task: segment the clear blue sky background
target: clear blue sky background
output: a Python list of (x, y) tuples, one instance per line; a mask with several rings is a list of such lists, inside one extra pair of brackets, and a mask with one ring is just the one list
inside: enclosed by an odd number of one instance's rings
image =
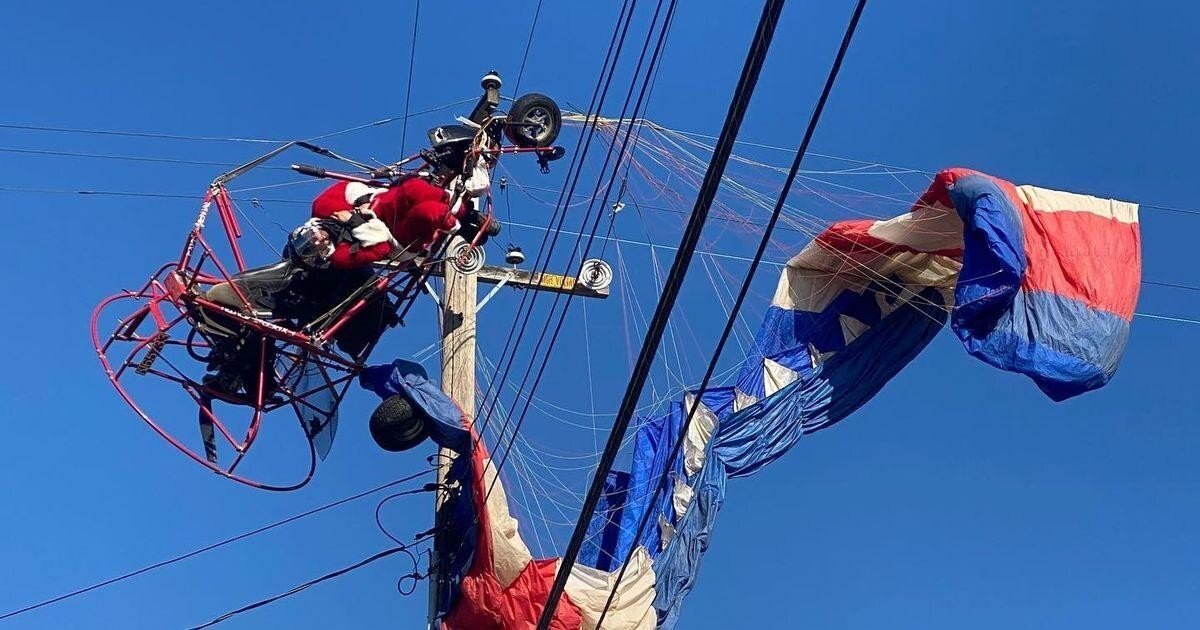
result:
[[(1138, 318), (1122, 369), (1108, 388), (1063, 404), (1051, 404), (1027, 380), (974, 363), (945, 335), (854, 418), (802, 442), (791, 455), (756, 477), (731, 483), (728, 501), (682, 624), (687, 628), (1191, 628), (1200, 617), (1199, 463), (1196, 347), (1200, 326)], [(312, 485), (296, 494), (265, 494), (223, 481), (190, 464), (137, 422), (102, 379), (87, 336), (89, 310), (106, 294), (137, 283), (176, 251), (195, 214), (193, 201), (0, 192), (7, 223), (7, 264), (0, 266), (7, 361), (0, 368), (0, 411), (7, 439), (0, 492), (6, 511), (0, 544), (4, 575), (0, 609), (8, 610), (181, 552), (420, 469), (422, 454), (389, 455), (376, 450), (363, 426), (374, 401), (358, 392), (346, 403), (339, 440)], [(931, 170), (953, 165), (974, 167), (1014, 181), (1169, 206), (1196, 207), (1192, 162), (1198, 141), (1200, 9), (1178, 2), (876, 2), (869, 8), (814, 144), (822, 152)], [(412, 3), (362, 5), (298, 2), (107, 3), (68, 1), (7, 6), (0, 30), (0, 123), (288, 139), (338, 130), (403, 112)], [(185, 627), (385, 548), (369, 499), (95, 593), (1, 623), (14, 628)], [(759, 11), (758, 3), (682, 1), (648, 116), (674, 128), (716, 134)], [(492, 67), (515, 79), (535, 1), (423, 3), (412, 101), (414, 110), (473, 97), (479, 76)], [(743, 132), (743, 139), (794, 146), (852, 6), (848, 1), (789, 4)], [(411, 568), (389, 559), (228, 623), (227, 627), (416, 628), (424, 623), (425, 599), (397, 595), (394, 580)], [(619, 3), (549, 1), (544, 7), (522, 85), (576, 104), (587, 103)], [(199, 193), (220, 168), (0, 153), (0, 187)], [(253, 158), (258, 146), (0, 130), (0, 147), (140, 155), (227, 162)], [(592, 394), (579, 376), (580, 314), (574, 311), (569, 348), (542, 392), (549, 402), (575, 410), (614, 409), (627, 371), (624, 350), (595, 359)], [(1195, 285), (1195, 216), (1146, 209), (1142, 215), (1145, 278)], [(1200, 317), (1200, 292), (1144, 286), (1140, 312)], [(393, 125), (336, 139), (337, 149), (384, 159), (397, 155), (400, 129)], [(379, 357), (407, 356), (434, 340), (428, 302), (411, 326), (391, 334)], [(388, 526), (406, 537), (429, 527), (429, 497), (401, 500), (386, 511)], [(697, 331), (693, 379), (724, 315), (712, 307), (690, 314)], [(621, 328), (623, 302), (587, 305), (597, 339)], [(484, 334), (503, 335), (517, 298), (506, 294), (484, 320)], [(266, 210), (285, 226), (298, 222), (303, 207), (268, 203)], [(446, 118), (417, 119), (407, 133), (411, 149), (425, 128)], [(310, 186), (268, 194), (300, 200), (317, 189)], [(483, 353), (497, 355), (504, 339), (483, 339)], [(532, 250), (539, 233), (509, 231)], [(656, 292), (643, 284), (637, 288), (648, 310)], [(562, 168), (538, 184), (560, 186)], [(543, 441), (568, 439), (543, 427)]]

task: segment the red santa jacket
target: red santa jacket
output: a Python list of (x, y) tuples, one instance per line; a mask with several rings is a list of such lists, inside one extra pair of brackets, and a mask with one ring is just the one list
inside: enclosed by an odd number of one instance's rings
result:
[[(341, 268), (363, 265), (386, 258), (392, 247), (404, 248), (413, 253), (431, 246), (439, 230), (451, 230), (456, 226), (458, 217), (451, 213), (445, 191), (419, 178), (410, 178), (395, 186), (385, 189), (371, 187), (355, 182), (339, 182), (332, 185), (315, 198), (312, 205), (312, 217), (329, 218), (337, 212), (366, 207), (385, 225), (394, 242), (382, 242), (360, 247), (355, 252), (349, 243), (339, 244), (331, 262), (333, 266)], [(366, 241), (375, 240), (369, 236)]]

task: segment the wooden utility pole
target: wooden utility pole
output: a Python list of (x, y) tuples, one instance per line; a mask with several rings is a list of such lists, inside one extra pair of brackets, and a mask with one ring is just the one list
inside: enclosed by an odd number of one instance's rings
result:
[[(476, 413), (475, 394), (477, 279), (475, 275), (461, 273), (452, 265), (444, 265), (444, 287), (441, 305), (441, 358), (442, 364), (441, 383), (443, 391), (461, 407), (468, 423), (473, 425)], [(441, 533), (441, 507), (448, 497), (444, 485), (455, 454), (451, 449), (440, 448), (437, 460), (437, 482), (440, 488), (435, 494), (435, 532), (433, 552), (430, 561), (430, 579), (429, 626), (433, 627), (439, 604), (446, 585), (446, 573), (438, 563), (446, 555), (445, 538)], [(463, 240), (455, 236), (451, 246)]]
[[(512, 266), (484, 266), (474, 273), (464, 274), (451, 264), (445, 264), (432, 272), (445, 278), (441, 305), (442, 390), (461, 407), (469, 423), (474, 423), (476, 411), (476, 384), (477, 312), (492, 294), (479, 301), (477, 291), (478, 282), (494, 285), (493, 294), (504, 286), (528, 290), (567, 293), (589, 298), (607, 298), (609, 294), (608, 284), (612, 278), (611, 267), (597, 260), (585, 261), (578, 277), (524, 271)], [(455, 453), (447, 449), (440, 449), (437, 461), (437, 480), (440, 489), (435, 493), (435, 527), (433, 551), (430, 562), (429, 628), (434, 627), (439, 603), (447, 585), (447, 576), (440, 560), (455, 550), (445, 549), (445, 539), (442, 533), (441, 507), (449, 495), (443, 488)], [(447, 251), (454, 251), (461, 238), (455, 237)]]

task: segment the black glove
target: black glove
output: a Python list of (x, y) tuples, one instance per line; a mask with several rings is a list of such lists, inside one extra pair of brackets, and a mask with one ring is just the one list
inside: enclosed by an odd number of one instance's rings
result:
[[(501, 231), (501, 225), (497, 219), (493, 216), (489, 219), (485, 215), (473, 210), (466, 215), (463, 219), (459, 234), (463, 238), (470, 242), (475, 242), (477, 234), (479, 238), (476, 245), (483, 245), (489, 238), (497, 236)], [(486, 222), (486, 227), (481, 236), (480, 232)]]

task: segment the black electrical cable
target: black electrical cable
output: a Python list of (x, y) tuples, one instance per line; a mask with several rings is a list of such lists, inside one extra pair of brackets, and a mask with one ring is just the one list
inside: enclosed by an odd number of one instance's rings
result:
[(415, 55), (415, 51), (418, 33), (419, 18), (420, 0), (416, 0), (413, 25), (413, 30), (410, 53), (405, 102), (405, 111), (400, 148), (403, 153), (406, 140), (408, 117), (408, 113), (411, 101), (411, 92)]
[[(658, 5), (651, 28), (647, 33), (647, 37), (634, 74), (635, 78), (631, 85), (622, 109), (623, 113), (627, 111), (637, 85), (636, 78), (646, 59), (646, 53), (649, 49), (654, 33), (653, 25), (657, 24), (664, 0), (659, 0)], [(517, 435), (528, 411), (529, 403), (527, 398), (525, 407), (518, 420), (511, 437), (502, 457), (496, 467), (496, 474), (485, 493), (485, 502), (498, 483), (499, 473), (504, 467), (507, 462)], [(543, 376), (548, 361), (550, 349), (554, 346), (560, 333), (565, 320), (566, 310), (556, 311), (561, 296), (557, 295), (552, 306), (552, 315), (559, 314), (558, 321), (554, 329), (547, 352), (536, 375), (533, 387), (535, 390)], [(675, 5), (673, 1), (671, 7), (667, 12), (663, 22), (663, 27), (660, 31), (658, 40), (651, 58), (651, 71), (661, 54), (666, 34)], [(636, 112), (642, 105), (648, 92), (648, 84), (653, 73), (647, 70), (634, 108)], [(513, 413), (520, 402), (519, 396), (514, 400), (512, 408), (508, 410), (504, 424), (500, 430), (501, 437), (505, 433), (513, 417)], [(472, 447), (476, 446), (478, 441), (482, 439), (484, 432), (491, 419), (491, 413), (482, 416), (481, 428), (477, 430), (476, 440), (472, 442)], [(595, 214), (595, 219), (584, 255), (590, 248), (600, 221), (604, 213)], [(534, 352), (535, 357), (541, 349), (542, 344), (550, 327), (549, 320), (543, 327)], [(615, 142), (609, 148), (602, 171), (606, 171), (615, 146)], [(522, 389), (532, 373), (533, 364), (532, 360), (525, 373), (521, 386)], [(620, 165), (619, 158), (613, 170), (613, 177), (609, 179), (609, 194)], [(583, 232), (577, 232), (575, 247), (576, 252), (583, 235)], [(449, 555), (453, 558), (462, 551), (462, 545)], [(602, 176), (597, 183), (597, 193), (605, 180)], [(500, 443), (497, 447), (497, 453), (506, 445)], [(489, 385), (494, 386), (497, 381), (494, 377)], [(629, 134), (626, 133), (625, 143), (627, 146), (629, 139)], [(624, 154), (625, 147), (624, 145), (618, 155)], [(493, 403), (493, 408), (499, 397), (499, 392)], [(568, 306), (573, 296), (568, 296)], [(605, 199), (602, 203), (607, 203), (607, 194)], [(493, 453), (493, 460), (497, 454)], [(594, 199), (591, 206), (595, 205)]]
[[(574, 294), (567, 294), (565, 305), (561, 309), (547, 348), (519, 415), (508, 446), (497, 465), (497, 478), (492, 480), (492, 485), (488, 490), (489, 495), (497, 481), (499, 472), (504, 468), (510, 456), (517, 435), (522, 427), (532, 403), (532, 398), (540, 384), (548, 364), (551, 350), (556, 344), (563, 327), (569, 306), (574, 298)], [(644, 104), (656, 75), (655, 66), (660, 58), (673, 17), (677, 2), (673, 1), (666, 12), (651, 61), (651, 65), (645, 74), (633, 114), (635, 118)], [(628, 155), (632, 126), (627, 126), (618, 155), (618, 161), (613, 167), (603, 199), (600, 203), (601, 211), (606, 207), (621, 167), (620, 156)], [(583, 257), (586, 258), (594, 243), (600, 222), (606, 214), (602, 211), (595, 214), (587, 242), (583, 249)], [(502, 437), (522, 398), (516, 396), (500, 433)], [(533, 366), (532, 360), (517, 391), (523, 391)], [(583, 232), (578, 232), (573, 252), (577, 252), (583, 236)], [(632, 97), (633, 85), (632, 86), (621, 115), (622, 119), (628, 109), (628, 101)], [(597, 188), (592, 197), (593, 203), (605, 178), (601, 177), (597, 183)], [(657, 22), (662, 2), (660, 2), (652, 24)], [(616, 145), (617, 135), (610, 146), (609, 157)], [(556, 307), (562, 296), (556, 295), (552, 310)], [(537, 348), (540, 349), (542, 338), (539, 338)], [(601, 171), (606, 170), (608, 159)], [(541, 337), (545, 337), (545, 326)], [(642, 63), (639, 59), (639, 70)], [(654, 32), (652, 28), (648, 36)]]
[(181, 561), (284, 525), (364, 497), (432, 473), (431, 469), (395, 480), (272, 523), (205, 546), (106, 580), (0, 615), (0, 621), (99, 589), (107, 586)]
[(382, 516), (382, 511), (385, 506), (392, 501), (400, 497), (409, 496), (422, 492), (431, 492), (447, 488), (444, 484), (429, 483), (419, 489), (394, 493), (382, 499), (377, 505), (375, 511), (375, 521), (378, 529), (388, 538), (398, 545), (405, 544), (400, 540), (387, 529), (383, 523)]
[(1150, 285), (1194, 291), (1200, 291), (1200, 287), (1175, 283), (1150, 280), (1142, 280), (1142, 283)]
[[(567, 177), (550, 223), (558, 219), (558, 226), (545, 233), (533, 266), (535, 270), (545, 256), (544, 272), (550, 261), (549, 256), (557, 240), (557, 233), (565, 219), (567, 204), (563, 202), (564, 198), (569, 200), (579, 179), (579, 172), (594, 136), (594, 128), (579, 135), (567, 172)], [(589, 106), (599, 111), (605, 101), (630, 25), (637, 0), (624, 0)], [(511, 326), (501, 358), (512, 349), (505, 372), (510, 368), (527, 326), (538, 292), (525, 292)], [(438, 570), (430, 587), (434, 592), (433, 597), (440, 601), (445, 576)], [(438, 566), (448, 566), (444, 550), (437, 549), (440, 541), (435, 540)], [(470, 450), (477, 448), (484, 432), (478, 430), (476, 439), (471, 441)], [(528, 310), (518, 329), (518, 322), (528, 303)], [(451, 558), (461, 551), (461, 547), (450, 554)], [(489, 385), (489, 392), (496, 381), (494, 377)], [(527, 293), (534, 293), (532, 300)], [(487, 400), (487, 392), (482, 400)]]
[[(642, 109), (650, 90), (658, 61), (661, 56), (677, 2), (673, 1), (668, 9), (662, 22), (648, 68), (644, 75), (634, 108), (635, 115)], [(663, 0), (659, 0), (656, 10), (634, 73), (634, 80), (631, 84), (622, 109), (622, 117), (628, 111), (637, 85), (637, 79), (646, 60), (646, 54), (654, 37), (654, 26), (658, 24), (659, 17), (662, 13)], [(499, 474), (505, 466), (512, 451), (512, 445), (517, 436), (529, 409), (529, 400), (527, 399), (502, 457), (496, 467), (496, 473), (485, 494), (485, 502), (494, 490), (498, 482)], [(568, 295), (566, 304), (561, 311), (556, 312), (559, 316), (552, 335), (544, 358), (536, 374), (533, 386), (534, 390), (539, 385), (548, 362), (550, 349), (554, 346), (562, 329), (568, 307), (573, 296)], [(621, 150), (617, 152), (618, 159), (612, 170), (604, 200), (600, 202), (602, 208), (606, 204), (620, 169), (620, 156), (627, 155), (631, 129), (627, 128)], [(601, 212), (595, 215), (584, 251), (585, 257), (592, 246), (601, 220), (606, 214)], [(500, 432), (502, 437), (513, 418), (515, 407), (521, 402), (518, 397), (509, 411)], [(602, 171), (607, 171), (616, 144), (615, 140), (608, 150)], [(547, 321), (538, 340), (535, 356), (541, 349), (541, 345), (550, 326)], [(532, 361), (525, 373), (521, 388), (528, 380), (533, 368)], [(573, 252), (577, 252), (584, 233), (578, 232)], [(451, 560), (463, 551), (461, 545), (448, 555)], [(482, 438), (484, 432), (478, 429), (476, 440), (471, 444), (474, 448)], [(597, 182), (595, 193), (604, 185), (605, 178), (601, 177)], [(481, 426), (485, 428), (492, 416), (484, 416)], [(552, 311), (557, 307), (561, 296), (556, 296)], [(594, 207), (597, 194), (593, 194), (592, 206)], [(502, 442), (497, 448), (497, 452), (505, 446)], [(494, 379), (489, 385), (494, 385), (497, 381)]]
[[(4, 186), (0, 185), (0, 192), (39, 194), (81, 195), (181, 199), (203, 200), (203, 195), (169, 193), (142, 191), (116, 191), (51, 189)], [(255, 203), (310, 204), (309, 200), (275, 198), (256, 198), (232, 197), (236, 201)], [(1142, 284), (1193, 291), (1200, 291), (1200, 286), (1143, 279)], [(1172, 211), (1183, 211), (1200, 215), (1200, 211), (1194, 211), (1146, 204), (1140, 207)], [(637, 204), (643, 208), (679, 213), (677, 209), (646, 204)], [(141, 159), (123, 156), (81, 155), (71, 154), (70, 157), (110, 157), (114, 159)], [(775, 227), (779, 230), (785, 230), (800, 233), (810, 233), (809, 231), (784, 225)], [(554, 192), (550, 189), (522, 185), (523, 188)], [(713, 217), (714, 220), (729, 221), (735, 220), (728, 217)], [(739, 221), (739, 224), (753, 226), (760, 224)], [(548, 233), (548, 228), (537, 228)], [(217, 166), (222, 163), (212, 163)]]
[[(811, 115), (806, 129), (754, 256), (746, 273), (738, 294), (732, 306), (724, 328), (679, 432), (664, 463), (663, 471), (648, 504), (654, 506), (659, 495), (665, 490), (668, 476), (665, 472), (671, 470), (682, 449), (683, 442), (718, 364), (726, 343), (731, 335), (739, 314), (770, 240), (806, 153), (858, 25), (867, 0), (858, 0), (850, 21), (819, 98)], [(597, 624), (597, 630), (601, 627), (636, 548), (631, 546), (622, 563)], [(641, 518), (633, 539), (639, 541), (648, 524), (653, 510), (647, 510)]]
[[(555, 294), (546, 323), (534, 346), (531, 360), (528, 364), (517, 391), (523, 392), (533, 372), (535, 363), (539, 365), (528, 395), (524, 399), (524, 406), (519, 413), (511, 442), (515, 442), (516, 435), (522, 425), (531, 405), (533, 394), (539, 386), (553, 349), (556, 344), (575, 293), (568, 293), (563, 306), (559, 307), (564, 298), (563, 294)], [(607, 175), (617, 142), (615, 136), (610, 144), (585, 216), (585, 221), (581, 227), (586, 227), (586, 217), (594, 216), (587, 242), (583, 249), (582, 256), (585, 260), (591, 250), (598, 228), (619, 173), (623, 157), (628, 155), (632, 126), (626, 126), (624, 138), (611, 174)], [(633, 110), (634, 117), (639, 112), (649, 92), (649, 86), (662, 51), (676, 4), (673, 0), (666, 13)], [(637, 78), (645, 61), (659, 16), (662, 12), (663, 0), (659, 0), (650, 28), (622, 108), (621, 118), (627, 113), (637, 85)], [(522, 401), (521, 396), (516, 395), (498, 434), (503, 436)], [(584, 234), (582, 230), (577, 233), (566, 267), (570, 269), (574, 265)], [(510, 443), (498, 465), (498, 471), (503, 469), (512, 447)], [(601, 187), (605, 187), (607, 181), (599, 212), (594, 212)], [(550, 321), (558, 317), (544, 352), (542, 347), (551, 328)], [(484, 427), (491, 421), (489, 416), (484, 418)], [(542, 359), (539, 364), (535, 358), (542, 352)]]
[[(281, 144), (289, 140), (275, 139), (230, 137), (195, 136), (151, 132), (93, 129), (6, 123), (0, 123), (0, 129), (8, 129), (24, 131), (34, 131), (144, 138), (193, 141), (254, 143), (265, 144)], [(397, 121), (474, 101), (473, 97), (455, 103), (429, 108), (401, 116), (394, 116), (309, 138), (307, 140), (316, 141), (375, 126), (385, 125)]]
[(219, 624), (237, 615), (256, 609), (274, 602), (294, 595), (322, 582), (335, 578), (382, 559), (398, 553), (404, 553), (409, 556), (413, 563), (414, 571), (410, 576), (420, 575), (417, 571), (417, 561), (410, 549), (411, 545), (400, 545), (377, 553), (351, 565), (324, 575), (296, 586), (283, 593), (267, 598), (228, 612), (221, 615), (208, 622), (192, 627), (191, 630), (199, 630)]
[(285, 142), (285, 140), (233, 137), (194, 136), (148, 132), (143, 132), (73, 128), (52, 126), (0, 123), (0, 128), (27, 131), (43, 131), (65, 133), (117, 136), (176, 140), (222, 142), (265, 143), (273, 144)]
[[(483, 419), (477, 440), (482, 438), (504, 390), (496, 390), (496, 395), (491, 395), (497, 384), (506, 382), (524, 338), (541, 292), (523, 292), (502, 350), (496, 362), (496, 368), (481, 399), (477, 418)], [(575, 196), (575, 189), (580, 179), (583, 159), (592, 145), (595, 129), (594, 124), (580, 134), (563, 186), (551, 217), (551, 226), (543, 236), (531, 269), (537, 274), (544, 274), (550, 267), (550, 257), (558, 243), (558, 236), (563, 228), (570, 199)], [(638, 0), (626, 0), (618, 17), (605, 61), (601, 68), (600, 77), (587, 109), (597, 112), (604, 106), (616, 67)]]
[[(557, 307), (563, 295), (557, 294), (551, 308), (551, 312), (535, 345), (534, 356), (541, 352), (543, 343), (550, 328), (549, 320), (557, 315), (558, 319), (537, 373), (531, 391), (538, 387), (548, 362), (550, 353), (561, 331), (573, 294), (567, 296), (567, 301), (561, 310)], [(649, 92), (649, 87), (657, 62), (660, 57), (676, 3), (672, 3), (665, 16), (653, 54), (634, 108), (635, 113), (640, 110)], [(659, 16), (662, 12), (663, 1), (659, 0), (651, 25), (634, 73), (634, 80), (631, 84), (622, 109), (622, 117), (628, 111), (637, 85), (636, 79), (645, 61)], [(604, 198), (600, 203), (601, 209), (606, 205), (620, 168), (620, 158), (628, 153), (629, 131), (627, 127), (623, 145), (617, 153), (618, 159), (612, 170), (612, 175), (607, 178), (608, 183)], [(607, 171), (616, 145), (615, 139), (610, 145), (594, 191), (585, 217), (593, 214), (598, 194), (606, 179), (603, 174)], [(498, 465), (497, 470), (502, 470), (511, 451), (511, 445), (520, 429), (530, 407), (530, 397), (525, 396), (525, 405), (518, 417), (513, 436)], [(522, 399), (518, 394), (514, 399), (499, 433), (503, 437)], [(605, 213), (596, 213), (583, 255), (585, 258), (594, 241), (599, 223)], [(532, 373), (535, 362), (531, 360), (517, 390), (522, 392)], [(580, 231), (575, 233), (576, 237), (568, 267), (574, 262), (575, 255), (585, 234)], [(483, 424), (485, 428), (490, 420), (490, 415), (484, 418)], [(494, 479), (488, 490), (489, 495), (496, 482)]]
[[(80, 152), (10, 147), (0, 147), (0, 152), (63, 157), (102, 159), (188, 165), (230, 167), (239, 166), (239, 163), (168, 158)], [(288, 167), (273, 166), (266, 166), (262, 168), (277, 170), (292, 170)]]
[(513, 92), (517, 93), (519, 89), (532, 43), (543, 2), (543, 0), (538, 0), (532, 20), (528, 37), (518, 75)]
[(556, 577), (539, 620), (538, 630), (548, 629), (587, 533), (591, 517), (604, 490), (604, 484), (619, 451), (651, 367), (698, 242), (756, 84), (775, 30), (785, 0), (767, 0), (761, 16), (711, 160), (701, 185), (697, 199), (657, 305), (607, 443), (594, 475), (569, 544), (560, 562)]
[[(543, 236), (534, 261), (531, 266), (535, 273), (545, 273), (549, 267), (551, 255), (557, 243), (557, 233), (561, 231), (569, 201), (573, 197), (580, 175), (584, 158), (589, 151), (595, 132), (595, 124), (585, 128), (577, 141), (565, 179), (549, 223), (551, 227)], [(494, 409), (502, 392), (498, 391), (490, 406), (487, 402), (497, 382), (505, 381), (515, 359), (517, 350), (522, 342), (540, 292), (524, 292), (492, 376), (481, 400), (480, 410), (487, 409), (476, 416), (487, 418)], [(597, 83), (587, 110), (598, 111), (603, 107), (632, 18), (638, 0), (624, 0)]]

